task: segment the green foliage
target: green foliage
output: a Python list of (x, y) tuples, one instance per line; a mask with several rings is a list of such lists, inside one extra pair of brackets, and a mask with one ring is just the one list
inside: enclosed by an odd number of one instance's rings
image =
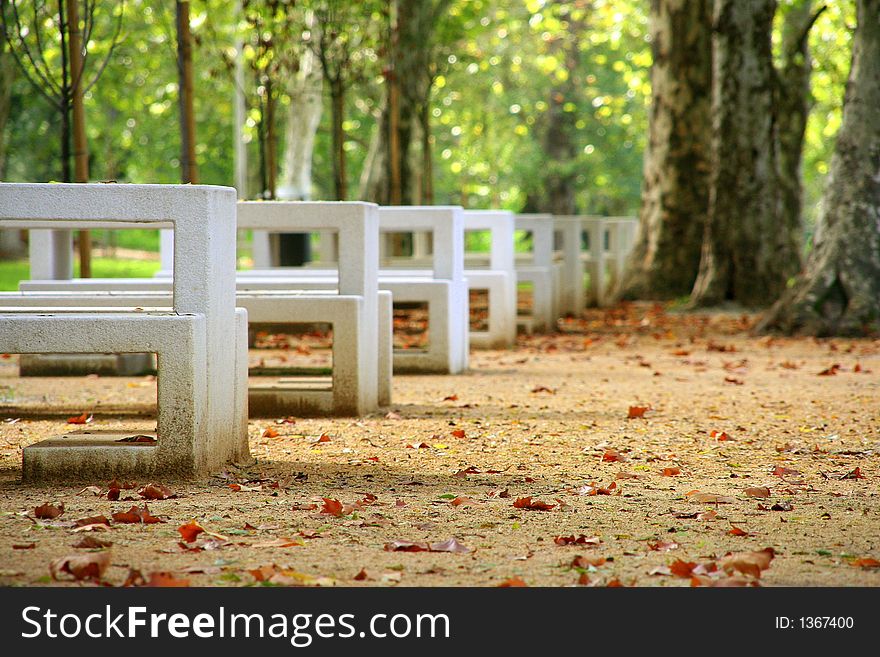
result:
[[(103, 278), (150, 278), (160, 269), (159, 261), (131, 260), (100, 258), (94, 258), (92, 262), (92, 273), (94, 277)], [(30, 278), (28, 260), (0, 260), (0, 291), (13, 291), (18, 289), (19, 282)], [(78, 267), (75, 267), (75, 275), (78, 275)]]
[[(550, 175), (575, 175), (578, 209), (592, 213), (633, 214), (638, 208), (650, 91), (649, 70), (651, 60), (646, 3), (634, 0), (449, 0), (433, 32), (437, 56), (428, 72), (434, 79), (431, 101), (435, 202), (521, 210), (529, 197), (540, 197)], [(92, 178), (137, 182), (176, 182), (180, 179), (177, 77), (173, 3), (144, 0), (126, 0), (123, 34), (102, 78), (85, 96)], [(259, 36), (249, 35), (246, 21), (235, 22), (235, 3), (218, 0), (193, 0), (191, 11), (196, 79), (197, 153), (202, 183), (231, 184), (233, 177), (233, 61), (236, 33), (246, 39), (245, 55), (263, 70), (273, 64), (259, 57), (294, 59), (306, 43), (299, 23), (290, 26), (288, 40), (261, 51)], [(814, 105), (807, 128), (804, 173), (807, 212), (812, 214), (821, 192), (841, 114), (842, 94), (849, 66), (853, 3), (830, 3), (809, 35), (814, 61), (813, 87)], [(58, 116), (20, 77), (14, 84), (6, 145), (6, 178), (14, 180), (58, 180)], [(359, 55), (363, 67), (346, 96), (345, 145), (352, 198), (386, 91), (383, 73), (385, 47), (381, 44)], [(574, 115), (572, 138), (576, 157), (561, 162), (549, 159), (544, 142), (551, 97), (564, 91), (563, 111)], [(325, 110), (317, 137), (313, 168), (314, 198), (332, 198), (334, 189), (330, 155), (330, 112)], [(387, 19), (379, 5), (339, 0), (331, 3), (361, 14), (363, 27), (384, 35)], [(258, 103), (252, 102), (247, 120), (253, 171), (257, 168), (256, 127), (260, 119)], [(95, 62), (107, 51), (108, 26), (101, 24), (89, 48)], [(304, 0), (291, 4), (300, 12), (329, 0)], [(280, 88), (278, 120), (283, 121), (288, 100)], [(780, 17), (794, 0), (781, 0)], [(573, 61), (565, 61), (566, 51), (575, 53)]]

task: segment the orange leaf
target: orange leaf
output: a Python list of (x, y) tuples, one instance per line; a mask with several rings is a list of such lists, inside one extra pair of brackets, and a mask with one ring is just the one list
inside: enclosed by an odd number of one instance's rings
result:
[(496, 586), (502, 588), (519, 587), (528, 587), (528, 585), (523, 579), (517, 576), (504, 581)]
[(626, 457), (614, 449), (608, 449), (603, 453), (602, 460), (604, 462), (621, 462), (626, 461)]
[(668, 467), (663, 469), (662, 476), (675, 476), (681, 474), (680, 467)]
[(628, 410), (628, 419), (633, 419), (644, 418), (645, 413), (650, 410), (650, 406), (630, 406)]
[(678, 559), (670, 565), (670, 572), (677, 577), (686, 578), (690, 578), (694, 569), (698, 565), (694, 562), (686, 562), (680, 559)]
[(463, 439), (467, 436), (465, 430), (461, 429), (456, 429), (451, 432), (452, 436), (456, 438)]
[(138, 490), (138, 493), (142, 498), (152, 500), (163, 500), (174, 496), (174, 494), (168, 486), (152, 483)]
[(191, 582), (187, 579), (178, 579), (171, 573), (163, 571), (149, 573), (149, 579), (145, 585), (148, 587), (160, 587), (164, 588), (171, 587), (189, 587)]
[(748, 536), (749, 533), (738, 527), (734, 525), (731, 525), (731, 529), (727, 533), (733, 536)]
[(760, 578), (762, 571), (768, 568), (775, 555), (773, 548), (765, 548), (764, 550), (758, 551), (735, 553), (729, 553), (719, 560), (718, 565), (729, 575), (735, 571), (758, 578)]
[(262, 434), (262, 437), (267, 438), (274, 438), (279, 436), (278, 432), (275, 428), (270, 426), (266, 428)]
[(194, 542), (197, 536), (205, 531), (195, 520), (191, 520), (189, 523), (179, 526), (178, 531), (186, 543)]
[(851, 562), (852, 566), (863, 568), (880, 568), (880, 560), (872, 558), (860, 558)]
[(35, 517), (39, 519), (53, 519), (63, 514), (64, 512), (64, 505), (63, 503), (57, 506), (52, 505), (48, 503), (42, 505), (35, 508), (34, 513)]
[(530, 495), (529, 497), (517, 498), (513, 504), (515, 508), (534, 510), (548, 511), (554, 508), (556, 505), (547, 503), (537, 500), (533, 501)]
[(88, 579), (99, 580), (110, 564), (111, 560), (109, 550), (81, 555), (76, 555), (59, 558), (51, 562), (49, 567), (52, 578), (57, 580), (60, 573), (67, 573), (71, 575), (77, 580)]
[(92, 421), (92, 416), (84, 412), (81, 415), (77, 416), (70, 417), (67, 419), (67, 423), (72, 424), (86, 424)]
[(754, 487), (745, 489), (745, 493), (748, 497), (761, 498), (769, 498), (771, 494), (770, 489), (766, 487)]
[(326, 498), (322, 498), (323, 504), (321, 511), (321, 514), (331, 515), (337, 517), (341, 517), (343, 515), (343, 506), (339, 500)]

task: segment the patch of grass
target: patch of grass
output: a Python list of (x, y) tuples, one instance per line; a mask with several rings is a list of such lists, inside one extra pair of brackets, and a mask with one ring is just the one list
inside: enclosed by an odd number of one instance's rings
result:
[[(93, 276), (97, 278), (110, 278), (151, 277), (160, 269), (160, 263), (156, 261), (126, 260), (101, 258), (97, 258), (92, 261)], [(13, 291), (18, 289), (19, 282), (30, 278), (29, 263), (26, 259), (20, 260), (0, 260), (0, 291)], [(78, 277), (78, 263), (75, 267), (74, 275)]]

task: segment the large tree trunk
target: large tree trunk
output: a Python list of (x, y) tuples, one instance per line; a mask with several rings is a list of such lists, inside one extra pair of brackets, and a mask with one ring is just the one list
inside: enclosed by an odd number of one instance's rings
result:
[(803, 196), (801, 164), (805, 131), (811, 104), (810, 79), (812, 67), (808, 42), (810, 28), (824, 7), (814, 14), (811, 10), (811, 0), (797, 0), (786, 13), (782, 29), (782, 64), (777, 73), (776, 119), (777, 123), (776, 158), (779, 201), (779, 221), (784, 230), (783, 236), (792, 241), (785, 248), (790, 251), (800, 251), (802, 230), (802, 200)]
[(667, 299), (687, 295), (691, 291), (699, 269), (702, 240), (708, 211), (711, 140), (712, 16), (711, 0), (653, 0), (651, 5), (650, 28), (652, 39), (653, 64), (651, 72), (652, 98), (644, 166), (639, 238), (630, 257), (626, 271), (615, 294), (616, 298), (642, 298)]
[(786, 291), (768, 314), (758, 329), (817, 335), (856, 335), (880, 331), (880, 110), (880, 0), (858, 0), (858, 24), (853, 43), (853, 57), (845, 99), (842, 124), (839, 132), (818, 220), (814, 246), (804, 270), (793, 287)]
[(713, 49), (713, 143), (709, 211), (699, 272), (692, 295), (692, 305), (703, 306), (733, 301), (749, 307), (766, 306), (779, 297), (789, 280), (800, 268), (800, 253), (793, 227), (781, 222), (776, 170), (775, 73), (772, 60), (771, 33), (776, 0), (716, 0)]

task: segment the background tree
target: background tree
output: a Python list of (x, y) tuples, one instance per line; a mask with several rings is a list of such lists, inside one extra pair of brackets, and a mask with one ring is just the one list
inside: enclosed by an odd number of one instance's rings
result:
[(766, 331), (775, 330), (816, 335), (858, 335), (880, 329), (880, 114), (877, 110), (880, 105), (880, 0), (858, 0), (858, 23), (854, 39), (852, 61), (844, 104), (843, 121), (838, 135), (813, 247), (803, 272), (770, 311), (759, 328)]
[(654, 0), (651, 4), (650, 24), (653, 62), (651, 72), (652, 99), (648, 127), (648, 142), (645, 150), (639, 237), (615, 296), (621, 298), (652, 298), (667, 299), (686, 295), (691, 291), (699, 268), (702, 241), (708, 209), (711, 136), (711, 47), (712, 0)]
[(699, 273), (693, 289), (691, 304), (703, 306), (735, 301), (747, 306), (758, 307), (768, 305), (778, 298), (800, 266), (800, 234), (796, 227), (783, 220), (779, 209), (777, 173), (776, 76), (772, 58), (771, 33), (776, 4), (774, 0), (716, 0), (714, 17), (712, 110), (713, 114), (713, 141), (708, 220), (706, 226)]
[(363, 79), (367, 65), (377, 59), (373, 48), (378, 36), (370, 32), (369, 27), (375, 23), (380, 14), (373, 2), (353, 2), (349, 0), (316, 0), (313, 4), (315, 22), (321, 27), (315, 32), (310, 32), (309, 45), (316, 54), (329, 89), (331, 118), (331, 157), (336, 201), (348, 198), (348, 178), (346, 162), (346, 133), (345, 128), (346, 94), (351, 85)]
[(197, 184), (199, 181), (196, 157), (196, 129), (194, 109), (193, 69), (192, 54), (192, 37), (190, 29), (190, 5), (188, 0), (176, 0), (176, 19), (179, 119), (181, 139), (181, 182)]
[[(86, 135), (84, 96), (101, 76), (119, 39), (125, 3), (120, 3), (115, 11), (115, 27), (110, 36), (110, 47), (90, 81), (85, 77), (89, 43), (98, 36), (93, 33), (96, 22), (96, 2), (88, 0), (59, 0), (55, 7), (40, 1), (3, 0), (0, 14), (5, 39), (9, 46), (9, 50), (23, 75), (60, 115), (61, 161), (62, 179), (66, 182), (89, 182), (89, 158)], [(89, 231), (79, 231), (80, 276), (87, 277), (91, 276), (91, 252)], [(70, 169), (71, 153), (74, 159), (74, 175)]]

